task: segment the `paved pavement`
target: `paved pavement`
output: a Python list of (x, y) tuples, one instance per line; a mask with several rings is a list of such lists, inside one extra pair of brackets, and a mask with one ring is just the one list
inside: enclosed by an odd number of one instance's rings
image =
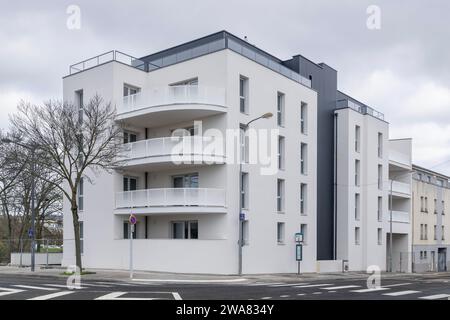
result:
[[(28, 273), (8, 273), (0, 272), (0, 299), (37, 300), (94, 300), (126, 300), (130, 299), (147, 300), (188, 300), (195, 299), (226, 300), (230, 299), (245, 300), (340, 299), (351, 300), (409, 299), (418, 300), (448, 300), (450, 296), (450, 273), (397, 275), (381, 276), (381, 287), (373, 289), (367, 289), (366, 281), (367, 277), (357, 276), (329, 276), (325, 279), (318, 277), (272, 277), (267, 276), (246, 278), (242, 281), (235, 281), (236, 277), (228, 279), (220, 278), (208, 278), (209, 282), (202, 282), (198, 279), (190, 279), (172, 280), (167, 277), (163, 279), (120, 280), (102, 279), (100, 275), (81, 280), (81, 289), (69, 289), (66, 285), (66, 277), (42, 274), (32, 275)], [(276, 282), (272, 279), (282, 279)]]

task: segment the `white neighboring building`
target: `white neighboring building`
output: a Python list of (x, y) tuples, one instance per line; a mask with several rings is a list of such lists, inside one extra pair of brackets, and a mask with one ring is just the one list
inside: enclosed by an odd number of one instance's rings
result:
[[(126, 164), (111, 174), (91, 175), (95, 183), (89, 184), (85, 178), (80, 197), (84, 266), (88, 268), (128, 269), (129, 263), (129, 241), (130, 231), (127, 221), (131, 212), (138, 217), (134, 245), (134, 269), (141, 270), (192, 273), (236, 274), (238, 270), (239, 195), (243, 198), (245, 219), (244, 226), (243, 273), (293, 273), (297, 271), (294, 234), (300, 231), (304, 233), (302, 272), (314, 272), (316, 267), (316, 177), (317, 93), (310, 88), (310, 81), (282, 65), (280, 60), (226, 32), (220, 32), (140, 59), (135, 59), (118, 52), (112, 52), (72, 66), (71, 73), (63, 79), (64, 100), (81, 104), (97, 93), (116, 104), (118, 116), (125, 126), (124, 137), (129, 158)], [(282, 168), (271, 175), (261, 175), (261, 165), (243, 164), (243, 191), (239, 191), (239, 164), (227, 162), (230, 150), (214, 153), (201, 150), (189, 156), (193, 164), (174, 165), (171, 135), (174, 129), (184, 128), (196, 137), (200, 129), (194, 126), (194, 121), (202, 121), (202, 131), (215, 128), (225, 135), (227, 129), (239, 130), (241, 125), (267, 112), (273, 112), (273, 118), (252, 123), (251, 128), (278, 129), (280, 137), (274, 147), (278, 149)], [(73, 232), (70, 205), (64, 204), (64, 265), (74, 264)]]
[(387, 210), (387, 183), (389, 170), (388, 165), (388, 123), (384, 121), (383, 115), (351, 98), (341, 93), (335, 113), (336, 133), (336, 176), (337, 242), (337, 258), (348, 262), (348, 270), (365, 270), (373, 264), (385, 271), (386, 259), (386, 230), (383, 215)]

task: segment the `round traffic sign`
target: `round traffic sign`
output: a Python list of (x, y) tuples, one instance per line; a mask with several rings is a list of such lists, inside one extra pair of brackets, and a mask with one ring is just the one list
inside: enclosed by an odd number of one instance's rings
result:
[(129, 220), (130, 224), (135, 225), (137, 221), (137, 219), (135, 215), (134, 214), (130, 214)]

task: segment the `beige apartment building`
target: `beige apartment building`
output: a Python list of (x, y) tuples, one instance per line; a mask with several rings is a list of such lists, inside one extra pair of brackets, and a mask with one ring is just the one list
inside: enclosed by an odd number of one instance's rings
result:
[(444, 175), (419, 166), (413, 165), (413, 246), (412, 250), (413, 256), (413, 272), (434, 271), (442, 272), (447, 271), (450, 266), (450, 259), (449, 255), (450, 247), (450, 177)]

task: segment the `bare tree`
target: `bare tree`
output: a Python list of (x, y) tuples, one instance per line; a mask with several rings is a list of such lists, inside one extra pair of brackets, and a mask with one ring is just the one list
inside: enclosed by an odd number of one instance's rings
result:
[[(71, 204), (75, 242), (76, 264), (82, 272), (80, 237), (80, 229), (77, 198), (79, 185), (82, 178), (91, 181), (90, 173), (96, 174), (103, 170), (109, 171), (119, 163), (119, 155), (122, 130), (115, 120), (115, 110), (110, 103), (105, 103), (100, 96), (95, 95), (87, 104), (80, 106), (69, 103), (57, 101), (50, 101), (41, 106), (32, 105), (22, 102), (18, 107), (19, 112), (11, 117), (12, 125), (27, 143), (43, 153), (46, 157), (37, 157), (36, 161), (50, 172), (60, 177), (63, 182), (56, 185)], [(41, 176), (40, 180), (52, 182)]]

